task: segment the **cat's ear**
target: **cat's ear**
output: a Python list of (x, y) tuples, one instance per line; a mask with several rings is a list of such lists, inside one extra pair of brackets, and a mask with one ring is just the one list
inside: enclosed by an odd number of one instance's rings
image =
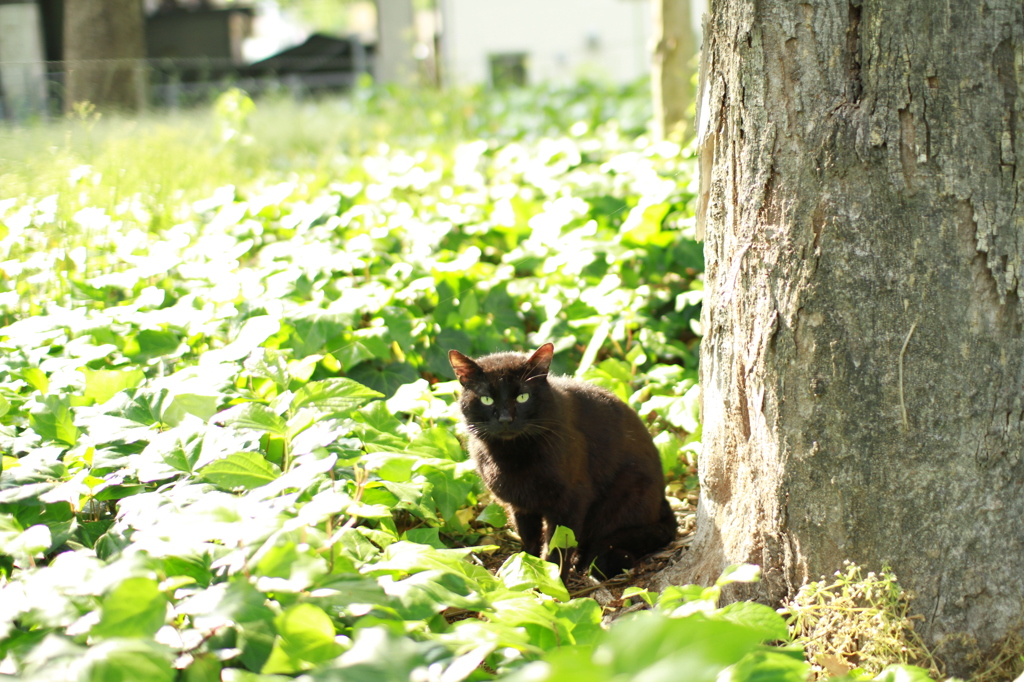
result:
[(527, 362), (530, 368), (530, 372), (531, 378), (545, 376), (548, 374), (553, 355), (553, 343), (546, 343), (533, 353)]
[(465, 385), (470, 378), (479, 373), (483, 373), (481, 369), (473, 360), (456, 350), (450, 350), (448, 354), (449, 361), (457, 377), (461, 384)]

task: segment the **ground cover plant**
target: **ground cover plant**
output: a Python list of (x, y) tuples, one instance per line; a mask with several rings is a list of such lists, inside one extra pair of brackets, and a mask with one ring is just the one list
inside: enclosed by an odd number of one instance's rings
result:
[[(590, 597), (571, 598), (554, 565), (514, 552), (493, 572), (484, 567), (489, 551), (509, 545), (502, 508), (490, 503), (458, 440), (449, 348), (474, 354), (555, 342), (555, 370), (598, 382), (634, 406), (654, 431), (673, 493), (692, 490), (699, 445), (696, 374), (702, 259), (692, 231), (693, 163), (674, 143), (652, 143), (610, 112), (644, 110), (636, 93), (616, 94), (591, 86), (591, 92), (537, 91), (423, 104), (408, 131), (395, 130), (392, 99), (367, 91), (328, 111), (360, 129), (282, 157), (245, 94), (230, 91), (215, 105), (216, 116), (189, 132), (141, 123), (139, 137), (110, 135), (84, 151), (70, 143), (52, 153), (57, 169), (22, 173), (8, 159), (0, 208), (0, 643), (0, 673), (36, 680), (469, 680), (680, 679), (806, 679), (808, 667), (780, 615), (758, 604), (716, 605), (721, 585), (757, 577), (752, 567), (739, 567), (712, 586), (626, 594), (655, 608), (604, 626), (602, 606)], [(184, 147), (163, 170), (151, 165), (187, 135), (208, 142), (217, 153)], [(96, 135), (105, 121), (83, 110), (68, 135)], [(928, 679), (921, 670), (888, 668), (874, 679)], [(460, 130), (448, 139), (431, 134), (456, 109)], [(144, 160), (137, 167), (124, 152), (133, 144)]]

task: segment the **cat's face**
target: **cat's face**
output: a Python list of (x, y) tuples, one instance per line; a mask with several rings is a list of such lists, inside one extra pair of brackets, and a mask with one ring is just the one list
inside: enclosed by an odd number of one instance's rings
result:
[(553, 350), (552, 344), (545, 344), (531, 356), (517, 353), (497, 353), (473, 360), (457, 351), (450, 351), (449, 360), (463, 388), (460, 404), (467, 425), (472, 433), (485, 440), (506, 440), (526, 436), (542, 436), (551, 429), (545, 410), (550, 398), (550, 389), (546, 379)]

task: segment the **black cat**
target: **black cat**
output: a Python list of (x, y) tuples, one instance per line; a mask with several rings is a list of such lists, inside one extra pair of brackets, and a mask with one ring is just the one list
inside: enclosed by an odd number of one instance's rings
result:
[(557, 524), (573, 529), (578, 545), (575, 555), (551, 557), (561, 561), (563, 580), (573, 566), (584, 573), (592, 563), (607, 578), (633, 565), (636, 559), (673, 541), (678, 523), (664, 495), (664, 480), (659, 454), (644, 424), (633, 410), (606, 390), (574, 379), (548, 375), (554, 347), (549, 342), (530, 355), (511, 352), (496, 353), (474, 360), (453, 349), (448, 358), (463, 388), (460, 404), (469, 432), (469, 450), (487, 487), (503, 504), (513, 520), (526, 552), (543, 557)]

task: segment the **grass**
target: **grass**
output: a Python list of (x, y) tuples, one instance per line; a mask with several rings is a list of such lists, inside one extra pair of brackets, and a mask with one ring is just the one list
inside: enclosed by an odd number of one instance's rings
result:
[[(274, 95), (261, 98), (257, 107), (246, 106), (244, 93), (229, 89), (210, 107), (152, 111), (136, 117), (94, 112), (88, 106), (65, 118), (0, 127), (0, 200), (59, 194), (58, 217), (70, 218), (70, 211), (87, 205), (110, 210), (127, 197), (140, 197), (153, 219), (152, 229), (160, 229), (174, 219), (172, 206), (207, 196), (214, 188), (228, 184), (242, 185), (257, 178), (284, 179), (297, 173), (313, 184), (325, 184), (352, 159), (384, 145), (449, 151), (463, 141), (480, 138), (502, 142), (558, 134), (579, 121), (594, 128), (613, 116), (637, 135), (644, 132), (650, 114), (646, 82), (621, 89), (588, 82), (571, 89), (489, 92), (477, 89), (448, 92), (359, 87), (350, 96), (299, 101)], [(67, 197), (72, 186), (79, 196)]]

